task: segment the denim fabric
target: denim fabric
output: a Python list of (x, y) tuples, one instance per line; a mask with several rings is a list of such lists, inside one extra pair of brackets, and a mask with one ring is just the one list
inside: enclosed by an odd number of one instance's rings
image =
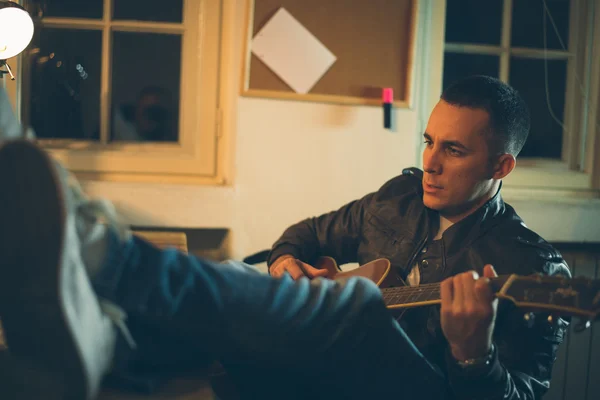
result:
[(310, 398), (377, 399), (445, 398), (447, 387), (443, 375), (425, 360), (384, 306), (379, 289), (370, 281), (354, 278), (341, 283), (321, 279), (310, 281), (306, 279), (295, 281), (288, 277), (277, 279), (258, 273), (250, 266), (234, 262), (219, 264), (181, 253), (174, 249), (160, 250), (139, 238), (133, 237), (127, 242), (121, 243), (115, 238), (111, 239), (105, 266), (93, 281), (98, 295), (113, 301), (127, 311), (129, 328), (138, 345), (136, 350), (128, 349), (125, 343), (118, 343), (114, 376), (121, 377), (121, 384), (128, 384), (151, 391), (158, 383), (177, 373), (218, 360), (225, 366), (245, 398), (304, 399)]

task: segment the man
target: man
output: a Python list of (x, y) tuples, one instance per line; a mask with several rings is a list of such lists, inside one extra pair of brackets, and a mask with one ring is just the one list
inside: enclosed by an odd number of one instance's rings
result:
[[(424, 135), (423, 172), (412, 169), (386, 183), (380, 190), (348, 204), (337, 211), (302, 221), (288, 228), (272, 248), (268, 260), (270, 274), (277, 277), (287, 273), (295, 279), (305, 275), (312, 278), (326, 275), (327, 271), (316, 269), (311, 265), (318, 256), (333, 256), (339, 263), (356, 262), (362, 264), (380, 257), (388, 258), (398, 274), (410, 285), (442, 281), (441, 319), (436, 308), (407, 313), (401, 322), (411, 338), (427, 359), (447, 373), (456, 393), (469, 392), (473, 398), (538, 398), (547, 390), (558, 344), (563, 340), (565, 321), (560, 319), (553, 327), (543, 321), (526, 328), (521, 312), (502, 308), (498, 313), (494, 338), (492, 334), (496, 312), (487, 293), (470, 297), (466, 281), (472, 278), (459, 273), (472, 269), (490, 277), (491, 272), (482, 270), (484, 264), (492, 264), (499, 274), (515, 273), (525, 275), (536, 273), (570, 275), (566, 265), (557, 251), (525, 226), (514, 210), (502, 200), (500, 193), (501, 182), (515, 167), (517, 155), (526, 141), (530, 123), (528, 111), (524, 101), (514, 89), (496, 79), (480, 75), (459, 81), (445, 91), (431, 115)], [(462, 381), (454, 373), (456, 364), (471, 360), (485, 360), (487, 356), (490, 363), (475, 373), (478, 385), (468, 388), (455, 384)]]
[[(129, 233), (117, 220), (109, 204), (87, 200), (74, 180), (45, 153), (28, 141), (6, 142), (0, 149), (0, 253), (4, 256), (0, 268), (0, 311), (14, 365), (10, 374), (27, 377), (17, 381), (0, 378), (0, 395), (7, 398), (50, 398), (93, 398), (103, 376), (110, 368), (118, 374), (142, 373), (150, 368), (162, 372), (221, 360), (246, 398), (477, 398), (518, 398), (540, 393), (545, 380), (564, 327), (538, 323), (529, 331), (514, 326), (528, 347), (525, 362), (511, 367), (507, 374), (505, 359), (524, 349), (510, 343), (508, 334), (490, 343), (496, 308), (487, 279), (476, 279), (472, 271), (444, 281), (442, 296), (442, 327), (452, 346), (441, 355), (449, 361), (445, 366), (427, 360), (388, 313), (375, 284), (360, 278), (340, 283), (324, 280), (293, 280), (287, 275), (278, 279), (254, 273), (235, 263), (218, 265), (170, 250), (161, 251)], [(544, 264), (551, 272), (569, 274), (559, 257)], [(526, 252), (524, 257), (537, 268), (539, 255)], [(490, 266), (479, 272), (488, 277), (495, 275)], [(483, 260), (471, 259), (476, 269), (484, 265)], [(439, 139), (430, 133), (432, 143)]]

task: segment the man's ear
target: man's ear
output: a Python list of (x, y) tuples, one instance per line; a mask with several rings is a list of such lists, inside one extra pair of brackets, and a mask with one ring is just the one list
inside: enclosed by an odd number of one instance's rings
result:
[(499, 156), (496, 160), (493, 170), (493, 174), (492, 178), (497, 180), (502, 179), (508, 175), (515, 167), (516, 161), (515, 157), (511, 154), (506, 153)]

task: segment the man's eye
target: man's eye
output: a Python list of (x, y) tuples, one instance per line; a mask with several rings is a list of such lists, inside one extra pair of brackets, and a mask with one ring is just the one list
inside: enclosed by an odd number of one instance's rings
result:
[(449, 151), (451, 155), (459, 156), (463, 154), (458, 150), (454, 148), (450, 147), (449, 149), (448, 147), (448, 151)]

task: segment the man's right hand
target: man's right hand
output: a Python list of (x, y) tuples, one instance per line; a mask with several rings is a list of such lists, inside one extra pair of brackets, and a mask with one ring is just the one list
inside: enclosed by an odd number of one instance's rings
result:
[(271, 276), (276, 277), (282, 277), (287, 271), (295, 281), (301, 277), (305, 276), (311, 279), (319, 277), (327, 277), (328, 273), (327, 269), (318, 269), (297, 259), (291, 255), (283, 255), (276, 259), (269, 269)]

